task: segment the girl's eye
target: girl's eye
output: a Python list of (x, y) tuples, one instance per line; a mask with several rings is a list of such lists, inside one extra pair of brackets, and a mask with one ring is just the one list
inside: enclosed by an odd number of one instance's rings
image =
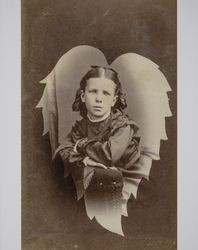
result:
[(97, 93), (97, 90), (93, 89), (88, 91), (90, 92), (88, 93)]
[(110, 95), (108, 96), (112, 95), (107, 91), (103, 91), (104, 96), (105, 95)]

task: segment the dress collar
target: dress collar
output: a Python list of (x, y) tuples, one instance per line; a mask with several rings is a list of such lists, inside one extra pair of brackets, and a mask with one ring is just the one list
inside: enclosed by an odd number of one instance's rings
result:
[(90, 121), (94, 123), (100, 122), (105, 120), (106, 119), (110, 116), (111, 111), (109, 112), (102, 117), (103, 118), (95, 119), (96, 120), (91, 119), (88, 113), (87, 112), (87, 117), (89, 120)]

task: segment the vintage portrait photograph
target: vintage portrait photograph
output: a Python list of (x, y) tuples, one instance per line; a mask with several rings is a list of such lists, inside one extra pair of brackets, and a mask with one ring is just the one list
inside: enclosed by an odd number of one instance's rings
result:
[(70, 250), (75, 249), (114, 250), (177, 250), (177, 0), (172, 0), (69, 0), (43, 1), (21, 0), (21, 23), (22, 81), (21, 85), (22, 123), (22, 168), (22, 250)]

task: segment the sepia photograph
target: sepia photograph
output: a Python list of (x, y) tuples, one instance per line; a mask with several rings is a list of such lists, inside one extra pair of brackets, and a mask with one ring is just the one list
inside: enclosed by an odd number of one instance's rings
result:
[(53, 250), (66, 249), (83, 249), (126, 250), (130, 249), (171, 250), (177, 249), (177, 0), (132, 0), (105, 0), (97, 1), (85, 0), (30, 1), (25, 0), (21, 2), (22, 70), (21, 97), (22, 111), (22, 168), (22, 250), (39, 249)]

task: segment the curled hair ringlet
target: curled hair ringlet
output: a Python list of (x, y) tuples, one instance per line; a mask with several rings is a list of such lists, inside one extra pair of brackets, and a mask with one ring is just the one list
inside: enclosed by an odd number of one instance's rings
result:
[(81, 97), (81, 89), (80, 88), (76, 91), (76, 95), (74, 103), (72, 105), (72, 110), (75, 111), (79, 111), (79, 105), (78, 105), (80, 101)]
[(114, 69), (100, 66), (93, 65), (89, 71), (84, 75), (80, 82), (80, 88), (77, 90), (75, 100), (72, 106), (72, 110), (78, 112), (79, 110), (81, 117), (86, 117), (87, 113), (87, 109), (86, 108), (85, 103), (83, 103), (81, 99), (81, 94), (83, 90), (84, 92), (86, 87), (87, 81), (91, 78), (99, 78), (104, 77), (111, 80), (115, 83), (116, 88), (115, 89), (115, 94), (119, 98), (117, 98), (116, 102), (112, 108), (112, 112), (113, 111), (118, 108), (121, 112), (127, 107), (126, 96), (122, 91), (122, 87), (118, 77), (118, 74)]

